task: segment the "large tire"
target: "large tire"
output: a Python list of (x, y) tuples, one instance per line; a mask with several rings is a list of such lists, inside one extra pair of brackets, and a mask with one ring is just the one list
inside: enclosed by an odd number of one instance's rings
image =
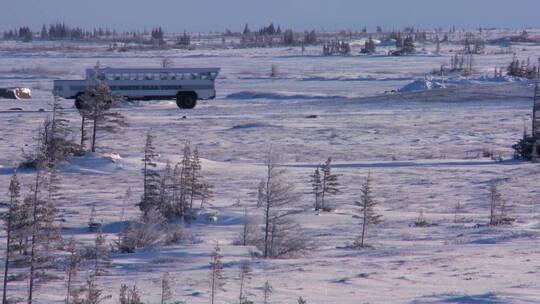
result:
[(197, 97), (192, 94), (179, 94), (178, 93), (176, 102), (178, 107), (181, 109), (194, 109), (197, 103)]
[(77, 110), (82, 110), (84, 107), (84, 102), (81, 97), (81, 95), (80, 95), (75, 98), (75, 100), (74, 105)]

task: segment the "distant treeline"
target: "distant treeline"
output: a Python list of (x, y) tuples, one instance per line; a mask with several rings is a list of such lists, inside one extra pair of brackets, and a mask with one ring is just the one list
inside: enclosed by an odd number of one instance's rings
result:
[[(338, 41), (351, 41), (355, 39), (370, 38), (382, 41), (395, 40), (399, 50), (408, 43), (434, 43), (457, 42), (467, 44), (467, 53), (478, 54), (484, 51), (484, 40), (488, 38), (487, 34), (495, 29), (480, 28), (475, 31), (458, 30), (454, 27), (445, 30), (438, 28), (427, 30), (423, 30), (412, 27), (406, 27), (399, 30), (395, 29), (389, 30), (379, 26), (373, 31), (368, 31), (367, 27), (362, 27), (360, 31), (344, 30), (336, 32), (306, 31), (299, 31), (291, 28), (285, 29), (271, 21), (268, 25), (252, 30), (247, 22), (241, 31), (232, 31), (228, 29), (218, 32), (211, 32), (203, 36), (219, 44), (215, 38), (221, 38), (221, 44), (233, 45), (241, 47), (267, 47), (284, 45), (289, 46), (299, 46), (334, 43)], [(99, 41), (147, 44), (162, 46), (176, 46), (186, 47), (191, 45), (192, 37), (185, 32), (183, 34), (165, 33), (161, 26), (154, 27), (151, 31), (124, 31), (120, 32), (114, 29), (99, 27), (90, 30), (75, 26), (70, 26), (63, 22), (58, 22), (50, 25), (43, 25), (40, 31), (33, 31), (30, 27), (26, 26), (4, 31), (2, 36), (4, 40), (19, 40), (27, 42), (34, 40), (64, 40), (87, 41)], [(526, 30), (520, 33), (497, 39), (494, 43), (523, 42), (532, 42), (537, 41), (538, 37), (530, 35)], [(202, 34), (198, 34), (199, 40)]]
[(160, 27), (153, 28), (151, 32), (146, 31), (127, 31), (119, 32), (113, 29), (99, 27), (91, 30), (84, 29), (80, 27), (72, 27), (63, 22), (59, 22), (48, 26), (43, 25), (39, 32), (33, 32), (28, 26), (24, 26), (14, 29), (4, 31), (2, 37), (6, 40), (20, 40), (28, 42), (35, 39), (44, 40), (106, 40), (122, 42), (142, 42), (163, 41), (164, 37), (164, 30)]

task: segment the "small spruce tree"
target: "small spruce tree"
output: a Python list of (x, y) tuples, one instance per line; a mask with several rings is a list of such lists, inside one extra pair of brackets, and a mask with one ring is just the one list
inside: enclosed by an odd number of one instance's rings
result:
[(222, 291), (225, 283), (223, 273), (223, 266), (222, 259), (221, 250), (217, 242), (214, 250), (211, 255), (211, 260), (210, 264), (211, 276), (210, 284), (211, 290), (211, 304), (215, 304), (215, 298), (218, 291)]
[(324, 211), (328, 211), (328, 206), (326, 205), (325, 198), (329, 195), (334, 195), (339, 193), (339, 187), (340, 185), (338, 179), (338, 175), (332, 173), (332, 159), (328, 158), (326, 162), (321, 166), (322, 175), (321, 180), (322, 182), (320, 208)]
[(65, 304), (71, 304), (70, 298), (73, 296), (77, 297), (78, 293), (77, 290), (73, 288), (74, 282), (80, 269), (82, 261), (82, 257), (78, 251), (76, 245), (74, 238), (71, 238), (66, 246), (66, 250), (69, 254), (67, 258), (65, 271), (66, 275), (66, 297)]
[(240, 264), (240, 283), (239, 300), (239, 304), (244, 304), (248, 303), (247, 296), (246, 296), (244, 291), (246, 287), (247, 282), (251, 277), (252, 268), (251, 270), (251, 264), (249, 260), (243, 260)]
[(496, 211), (501, 207), (503, 199), (502, 194), (499, 192), (498, 187), (496, 182), (492, 182), (490, 185), (490, 196), (489, 194), (490, 200), (490, 225), (498, 225), (499, 223), (499, 215)]
[(94, 264), (93, 275), (97, 277), (97, 276), (101, 276), (106, 274), (108, 270), (105, 270), (111, 266), (111, 261), (108, 248), (109, 248), (106, 240), (106, 236), (103, 233), (101, 228), (99, 228), (96, 234), (94, 244), (94, 254), (95, 252), (94, 260)]
[(270, 302), (271, 296), (273, 292), (273, 288), (269, 282), (270, 281), (266, 281), (263, 287), (263, 303), (266, 304), (270, 304)]
[(364, 247), (364, 241), (366, 234), (368, 225), (370, 225), (379, 223), (381, 215), (377, 214), (374, 209), (377, 203), (374, 199), (371, 187), (371, 177), (369, 172), (368, 175), (363, 183), (361, 187), (361, 194), (360, 201), (356, 201), (355, 204), (360, 207), (362, 222), (361, 234), (356, 242), (356, 247)]
[(146, 139), (144, 150), (144, 155), (142, 159), (143, 165), (142, 174), (143, 172), (143, 195), (139, 204), (140, 210), (144, 213), (158, 209), (159, 205), (160, 191), (160, 182), (161, 184), (159, 173), (155, 169), (157, 165), (156, 160), (159, 155), (156, 148), (153, 143), (155, 136), (148, 132)]
[(164, 273), (161, 279), (161, 299), (160, 304), (165, 304), (172, 299), (172, 295), (170, 283), (170, 278), (169, 273)]
[(8, 277), (10, 262), (10, 258), (13, 253), (11, 251), (14, 246), (13, 246), (12, 242), (14, 238), (13, 233), (17, 226), (17, 216), (21, 207), (20, 196), (20, 184), (16, 173), (14, 173), (11, 178), (9, 186), (9, 202), (7, 214), (5, 214), (3, 218), (5, 222), (6, 240), (6, 245), (4, 267), (3, 286), (3, 290), (2, 303), (7, 303), (7, 291)]
[(315, 197), (315, 211), (316, 211), (320, 210), (321, 206), (320, 199), (321, 201), (322, 191), (322, 183), (320, 171), (319, 167), (317, 167), (314, 172), (311, 176), (311, 184), (313, 193)]

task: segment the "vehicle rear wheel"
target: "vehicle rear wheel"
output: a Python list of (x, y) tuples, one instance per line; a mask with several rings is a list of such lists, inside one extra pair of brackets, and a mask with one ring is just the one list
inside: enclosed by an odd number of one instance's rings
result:
[(79, 110), (83, 109), (84, 107), (84, 102), (80, 96), (77, 96), (75, 99), (75, 100), (74, 104), (76, 109)]
[(178, 94), (177, 96), (177, 100), (176, 102), (178, 107), (182, 109), (191, 109), (195, 108), (197, 101), (196, 97), (190, 94)]

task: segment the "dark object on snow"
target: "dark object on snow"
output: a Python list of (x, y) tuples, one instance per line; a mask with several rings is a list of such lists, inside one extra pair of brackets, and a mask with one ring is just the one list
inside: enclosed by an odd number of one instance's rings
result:
[(18, 108), (9, 108), (10, 111), (21, 111), (24, 109), (20, 108), (16, 107)]
[(10, 99), (15, 99), (19, 100), (24, 99), (30, 99), (31, 97), (31, 89), (29, 88), (0, 88), (0, 97)]
[(91, 232), (95, 232), (101, 229), (102, 225), (101, 223), (91, 222), (89, 224), (88, 222), (89, 231)]
[(504, 218), (500, 218), (497, 222), (497, 225), (504, 225), (508, 226), (513, 224), (516, 220), (515, 218), (507, 217), (502, 217)]
[(305, 118), (312, 119), (318, 118), (318, 115), (309, 115)]
[(518, 143), (512, 146), (515, 151), (514, 158), (524, 160), (529, 160), (536, 163), (540, 162), (540, 155), (539, 157), (540, 149), (540, 86), (536, 83), (533, 102), (532, 117), (532, 131), (530, 135), (524, 132), (523, 137)]
[(350, 44), (344, 41), (334, 41), (329, 43), (325, 43), (323, 46), (323, 56), (340, 55), (350, 55), (351, 51), (351, 47)]

